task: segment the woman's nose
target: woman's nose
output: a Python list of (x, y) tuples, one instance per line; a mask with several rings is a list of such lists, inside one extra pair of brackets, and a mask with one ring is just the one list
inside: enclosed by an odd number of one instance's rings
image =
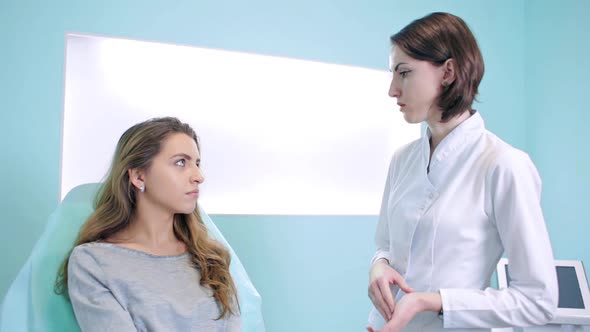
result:
[(204, 177), (203, 173), (200, 168), (200, 167), (197, 166), (195, 171), (192, 176), (191, 180), (192, 182), (196, 182), (200, 184), (204, 182)]
[(400, 95), (400, 91), (398, 87), (397, 87), (394, 79), (392, 79), (390, 85), (388, 93), (389, 96), (393, 98), (398, 98)]

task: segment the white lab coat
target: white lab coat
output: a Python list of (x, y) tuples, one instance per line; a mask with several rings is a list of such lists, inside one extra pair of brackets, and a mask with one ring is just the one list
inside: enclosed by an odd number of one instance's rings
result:
[[(441, 292), (444, 314), (442, 319), (432, 312), (418, 314), (404, 331), (451, 331), (455, 328), (463, 328), (457, 331), (489, 331), (493, 327), (524, 326), (546, 324), (553, 316), (557, 305), (558, 293), (552, 250), (540, 204), (541, 182), (538, 172), (526, 153), (512, 147), (485, 129), (482, 117), (477, 112), (448, 134), (433, 153), (428, 174), (430, 132), (395, 152), (390, 165), (376, 235), (377, 251), (372, 262), (382, 257), (387, 258), (393, 268), (401, 274), (415, 291)], [(503, 252), (509, 258), (511, 283), (509, 288), (498, 290), (489, 287), (490, 279)], [(379, 329), (384, 322), (377, 310), (373, 308), (368, 323)], [(405, 294), (394, 286), (393, 290), (396, 301)]]

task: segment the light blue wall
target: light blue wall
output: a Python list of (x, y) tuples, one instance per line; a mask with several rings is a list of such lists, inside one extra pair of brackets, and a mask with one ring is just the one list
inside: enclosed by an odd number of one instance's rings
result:
[(590, 2), (583, 0), (572, 0), (568, 1), (541, 1), (527, 2), (525, 8), (526, 44), (526, 103), (527, 129), (526, 146), (538, 168), (543, 180), (543, 206), (553, 244), (556, 259), (582, 259), (586, 264), (586, 272), (590, 272), (590, 150), (589, 146), (590, 134), (588, 127), (590, 123), (589, 95), (590, 65), (590, 22), (586, 14), (590, 11)]
[[(0, 271), (0, 297), (14, 277), (41, 231), (47, 217), (57, 204), (58, 194), (64, 60), (64, 34), (71, 31), (267, 54), (383, 69), (387, 67), (388, 36), (414, 19), (433, 11), (449, 11), (462, 17), (472, 26), (484, 54), (486, 69), (478, 108), (484, 115), (488, 128), (510, 143), (531, 153), (545, 180), (544, 205), (556, 253), (559, 258), (583, 258), (589, 251), (583, 244), (588, 213), (582, 209), (588, 200), (587, 155), (574, 153), (577, 144), (572, 135), (578, 133), (582, 139), (588, 137), (583, 127), (589, 118), (582, 106), (588, 68), (577, 68), (588, 61), (583, 54), (568, 54), (581, 45), (586, 53), (589, 46), (572, 38), (547, 40), (547, 36), (562, 38), (564, 34), (589, 30), (588, 23), (578, 23), (583, 29), (577, 31), (570, 18), (585, 22), (582, 16), (588, 9), (583, 1), (437, 1), (405, 1), (379, 0), (368, 2), (338, 0), (318, 1), (304, 0), (281, 3), (269, 0), (232, 1), (85, 1), (57, 0), (52, 2), (0, 0), (0, 149), (2, 153), (0, 197), (0, 248), (2, 267)], [(368, 260), (371, 255), (376, 217), (212, 216), (243, 261), (264, 300), (263, 305), (269, 331), (362, 331), (369, 307), (366, 291)]]

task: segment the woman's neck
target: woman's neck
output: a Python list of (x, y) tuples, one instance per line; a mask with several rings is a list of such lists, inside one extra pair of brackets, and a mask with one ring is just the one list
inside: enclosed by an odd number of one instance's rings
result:
[(111, 241), (139, 250), (158, 255), (171, 255), (183, 253), (187, 250), (183, 242), (177, 239), (174, 233), (174, 214), (157, 207), (139, 199), (133, 216), (128, 226), (123, 230), (114, 236)]
[(458, 126), (470, 117), (471, 115), (470, 111), (465, 111), (459, 115), (450, 119), (449, 121), (445, 122), (441, 122), (439, 118), (433, 121), (427, 121), (431, 133), (430, 144), (430, 155), (431, 157), (436, 148), (444, 138)]

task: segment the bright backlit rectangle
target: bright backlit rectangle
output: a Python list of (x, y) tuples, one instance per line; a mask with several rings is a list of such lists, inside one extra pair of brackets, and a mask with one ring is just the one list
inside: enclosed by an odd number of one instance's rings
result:
[(209, 214), (347, 215), (378, 215), (389, 161), (397, 148), (420, 136), (420, 126), (406, 124), (394, 100), (388, 97), (389, 75), (387, 71), (252, 54), (148, 42), (80, 35), (67, 35), (67, 43), (61, 181), (61, 199), (78, 184), (102, 181), (108, 171), (117, 140), (128, 127), (150, 118), (164, 116), (175, 116), (194, 127), (202, 143), (202, 163), (206, 180), (202, 186), (200, 203)]

